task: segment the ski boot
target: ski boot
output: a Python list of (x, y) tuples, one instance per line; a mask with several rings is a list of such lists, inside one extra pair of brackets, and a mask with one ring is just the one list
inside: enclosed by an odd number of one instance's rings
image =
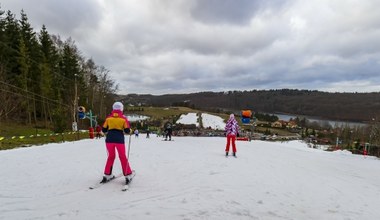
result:
[(104, 175), (100, 183), (105, 183), (113, 179), (114, 177), (114, 175)]
[(125, 175), (126, 185), (128, 185), (130, 183), (133, 177), (133, 173), (130, 174), (126, 176)]

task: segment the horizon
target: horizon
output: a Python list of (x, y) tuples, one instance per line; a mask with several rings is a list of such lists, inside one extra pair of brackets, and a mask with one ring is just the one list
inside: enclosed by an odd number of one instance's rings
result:
[(238, 92), (252, 92), (256, 91), (260, 92), (265, 91), (263, 92), (270, 91), (280, 91), (284, 90), (299, 91), (319, 92), (323, 93), (336, 94), (365, 94), (376, 93), (380, 93), (380, 89), (379, 91), (367, 92), (333, 92), (317, 90), (299, 89), (293, 89), (284, 88), (280, 89), (262, 89), (242, 90), (238, 90), (218, 91), (202, 91), (198, 92), (182, 93), (175, 93), (159, 94), (137, 93), (119, 94), (115, 94), (120, 96), (131, 95), (150, 95), (155, 96), (174, 95), (183, 95), (190, 94), (209, 93), (219, 93)]

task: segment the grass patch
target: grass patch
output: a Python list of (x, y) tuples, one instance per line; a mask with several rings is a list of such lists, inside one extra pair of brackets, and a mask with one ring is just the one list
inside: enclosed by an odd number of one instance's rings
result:
[(40, 134), (40, 135), (53, 133), (50, 131), (52, 130), (46, 129), (36, 128), (32, 126), (24, 125), (9, 123), (1, 123), (0, 130), (0, 137), (4, 137), (23, 136), (28, 136)]
[(68, 141), (73, 141), (82, 139), (89, 138), (89, 134), (86, 132), (77, 132), (79, 133), (68, 132), (56, 134), (51, 131), (52, 130), (37, 128), (32, 126), (24, 125), (9, 123), (1, 123), (0, 130), (0, 150), (13, 149), (13, 148), (34, 146), (35, 145), (40, 145), (52, 143), (58, 143)]
[(48, 144), (53, 143), (60, 143), (68, 141), (74, 141), (89, 138), (89, 134), (86, 132), (81, 132), (73, 133), (69, 132), (71, 133), (49, 134), (36, 136), (30, 137), (30, 136), (22, 138), (19, 137), (21, 136), (17, 136), (16, 135), (14, 139), (10, 138), (7, 138), (0, 141), (0, 150), (13, 149), (13, 148), (26, 147)]

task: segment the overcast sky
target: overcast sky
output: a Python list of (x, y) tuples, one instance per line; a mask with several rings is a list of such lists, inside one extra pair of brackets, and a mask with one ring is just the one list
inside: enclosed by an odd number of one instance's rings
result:
[(79, 49), (86, 58), (93, 58), (96, 64), (104, 66), (111, 71), (112, 77), (120, 86), (119, 94), (136, 93), (145, 93), (158, 94), (210, 91), (278, 89), (284, 88), (317, 90), (335, 92), (380, 92), (380, 0), (322, 0), (314, 1), (292, 0), (104, 0), (1, 0), (1, 10), (10, 10), (20, 19), (20, 10), (24, 10), (37, 33), (44, 23), (50, 34), (58, 34), (64, 39), (72, 37)]

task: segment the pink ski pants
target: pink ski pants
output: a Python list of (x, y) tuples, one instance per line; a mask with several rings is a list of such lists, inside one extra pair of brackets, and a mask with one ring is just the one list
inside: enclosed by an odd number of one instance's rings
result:
[(236, 146), (235, 142), (236, 136), (231, 134), (230, 134), (228, 135), (227, 136), (227, 142), (225, 151), (228, 152), (229, 152), (230, 145), (232, 142), (232, 148), (233, 152), (236, 152)]
[(116, 155), (116, 149), (121, 163), (122, 169), (124, 176), (128, 175), (132, 173), (132, 171), (129, 164), (128, 159), (126, 155), (125, 144), (123, 143), (106, 143), (106, 147), (108, 152), (108, 156), (105, 167), (104, 172), (105, 175), (111, 175), (112, 173), (113, 166)]

